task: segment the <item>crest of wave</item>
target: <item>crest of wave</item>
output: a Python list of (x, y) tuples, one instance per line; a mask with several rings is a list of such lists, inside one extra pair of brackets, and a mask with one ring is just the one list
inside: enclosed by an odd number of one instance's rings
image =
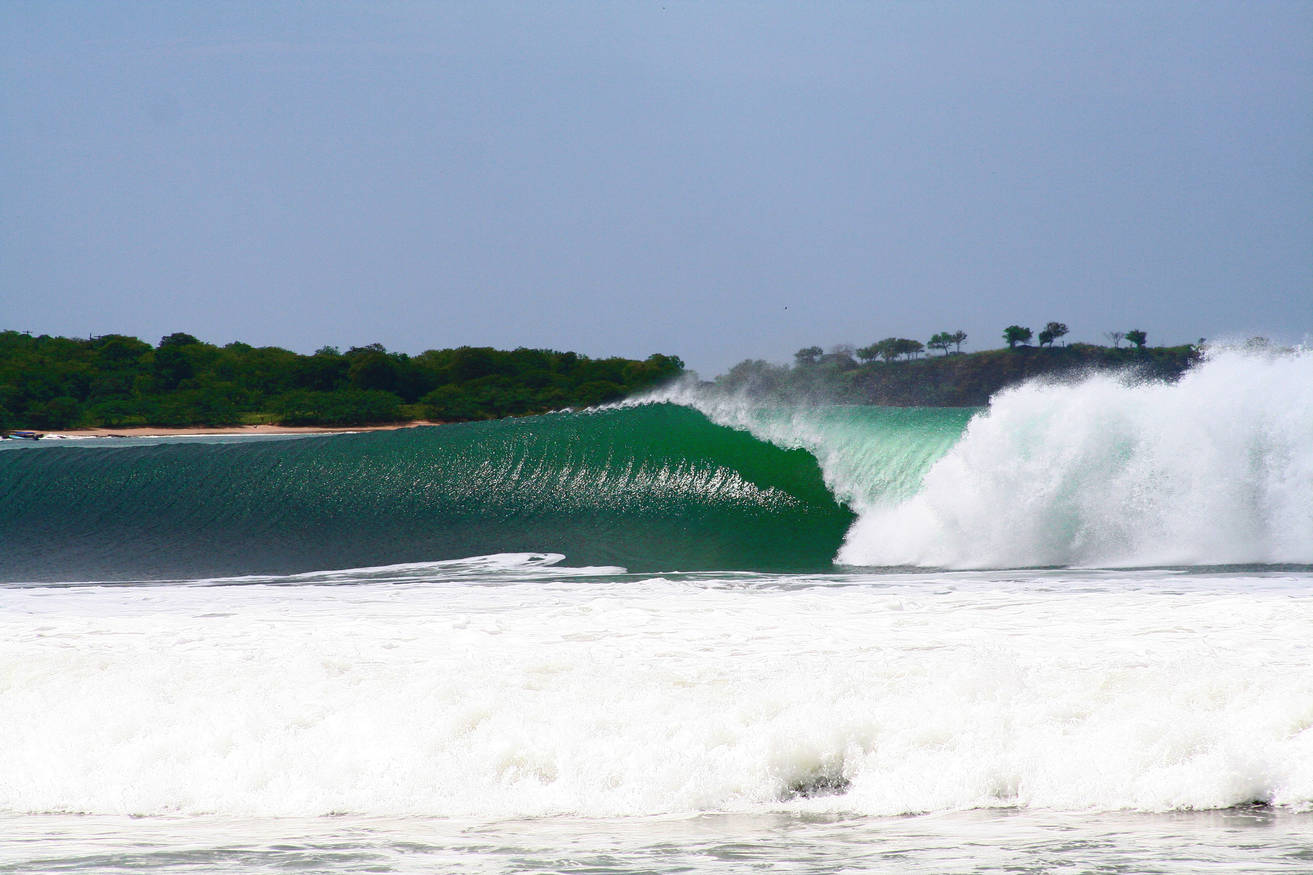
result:
[(1093, 375), (1075, 383), (1032, 382), (1002, 392), (969, 425), (962, 439), (926, 473), (922, 490), (903, 502), (868, 508), (848, 534), (838, 561), (856, 565), (922, 565), (956, 567), (1283, 563), (1313, 563), (1313, 349), (1274, 354), (1215, 351), (1175, 383), (1138, 382), (1126, 375)]
[(854, 466), (852, 442), (838, 442), (813, 405), (769, 405), (754, 397), (750, 391), (727, 393), (705, 390), (695, 378), (686, 378), (661, 388), (621, 402), (618, 406), (633, 406), (658, 403), (670, 403), (695, 409), (717, 424), (748, 432), (758, 438), (786, 449), (805, 449), (817, 456), (828, 487), (843, 500), (853, 500), (854, 478), (840, 476)]
[(817, 459), (826, 485), (837, 498), (858, 510), (875, 502), (906, 498), (914, 494), (926, 469), (956, 442), (968, 414), (959, 409), (934, 411), (829, 404), (816, 400), (780, 400), (750, 387), (733, 393), (704, 387), (692, 378), (622, 402), (619, 407), (663, 402), (694, 408), (716, 424), (745, 431), (757, 438), (786, 449), (804, 449)]

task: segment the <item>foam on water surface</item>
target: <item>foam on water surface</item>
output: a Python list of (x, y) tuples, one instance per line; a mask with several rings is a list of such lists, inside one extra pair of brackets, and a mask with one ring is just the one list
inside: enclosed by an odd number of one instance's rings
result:
[(835, 558), (847, 565), (977, 568), (1053, 566), (1135, 566), (1313, 562), (1313, 351), (1297, 350), (1275, 353), (1216, 349), (1175, 383), (1141, 380), (1134, 371), (1095, 374), (1059, 382), (1033, 381), (1003, 391), (983, 410), (769, 405), (749, 395), (729, 396), (688, 381), (633, 402), (662, 401), (692, 406), (713, 420), (780, 446), (804, 448), (817, 458), (829, 489), (860, 514)]
[(868, 502), (840, 552), (839, 561), (852, 564), (1000, 567), (1063, 565), (1135, 566), (1313, 562), (1313, 352), (1260, 355), (1221, 351), (1185, 374), (1177, 384), (1140, 382), (1117, 375), (1096, 375), (1074, 384), (1029, 383), (1002, 393), (971, 423), (960, 441), (928, 470), (917, 494), (905, 500)]
[(647, 816), (711, 811), (890, 814), (997, 807), (1037, 810), (1206, 809), (1260, 802), (1302, 811), (1313, 801), (1313, 597), (1308, 572), (1268, 575), (1058, 573), (1023, 575), (754, 576), (497, 578), (491, 587), (460, 578), (397, 581), (384, 584), (363, 573), (355, 585), (134, 586), (0, 589), (0, 811), (251, 816)]

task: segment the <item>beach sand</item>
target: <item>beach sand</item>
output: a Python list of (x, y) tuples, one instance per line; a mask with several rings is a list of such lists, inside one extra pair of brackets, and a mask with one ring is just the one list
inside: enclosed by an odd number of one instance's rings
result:
[(232, 436), (290, 434), (330, 434), (390, 430), (444, 424), (436, 421), (416, 420), (407, 422), (381, 425), (342, 427), (300, 426), (286, 426), (267, 424), (244, 426), (173, 428), (148, 426), (138, 427), (75, 429), (43, 433), (45, 438), (134, 437), (146, 437), (209, 435)]

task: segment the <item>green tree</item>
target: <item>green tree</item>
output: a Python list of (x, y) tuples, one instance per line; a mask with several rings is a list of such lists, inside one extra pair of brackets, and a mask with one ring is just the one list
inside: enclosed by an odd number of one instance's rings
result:
[(955, 351), (959, 353), (961, 352), (960, 345), (967, 340), (968, 336), (966, 332), (959, 329), (950, 336), (951, 341), (955, 344)]
[(119, 335), (103, 335), (94, 341), (95, 356), (101, 368), (126, 368), (136, 366), (143, 355), (151, 350), (151, 346), (135, 338)]
[(301, 424), (344, 425), (401, 418), (399, 403), (413, 403), (443, 385), (456, 384), (452, 392), (464, 405), (442, 418), (476, 419), (539, 412), (619, 397), (678, 376), (685, 366), (677, 357), (655, 354), (642, 361), (619, 358), (593, 359), (575, 353), (524, 349), (508, 352), (485, 348), (430, 350), (413, 358), (401, 353), (389, 353), (380, 343), (351, 348), (345, 355), (325, 347), (308, 357), (275, 347), (254, 348), (238, 341), (217, 348), (181, 331), (162, 338), (158, 348), (126, 336), (106, 335), (88, 340), (0, 331), (0, 400), (15, 427), (63, 428), (72, 425), (159, 425), (230, 424), (258, 412)]
[(280, 399), (275, 409), (282, 425), (359, 425), (401, 421), (400, 409), (401, 399), (386, 391), (349, 389), (335, 392), (296, 391)]
[(446, 384), (435, 389), (425, 395), (420, 401), (426, 418), (442, 422), (466, 421), (480, 418), (481, 411), (478, 402), (465, 389), (455, 384)]
[(95, 404), (88, 410), (89, 418), (93, 423), (106, 427), (117, 427), (149, 424), (147, 418), (142, 411), (142, 405), (140, 401), (131, 399), (110, 399)]
[(1125, 332), (1125, 339), (1135, 345), (1137, 349), (1143, 349), (1147, 341), (1147, 333), (1139, 329), (1133, 329)]
[(824, 350), (818, 346), (810, 346), (798, 350), (794, 355), (796, 364), (800, 366), (817, 364)]
[(1041, 331), (1039, 335), (1039, 343), (1041, 347), (1047, 345), (1051, 347), (1054, 341), (1068, 333), (1068, 327), (1063, 323), (1050, 321)]
[(621, 386), (613, 382), (602, 380), (582, 384), (572, 392), (572, 404), (580, 406), (591, 406), (619, 400), (626, 394)]
[(362, 350), (353, 350), (347, 355), (348, 367), (348, 379), (352, 388), (364, 390), (380, 390), (394, 392), (400, 387), (400, 369), (396, 360), (385, 352), (370, 348)]
[[(624, 386), (634, 388), (653, 385), (669, 381), (683, 372), (684, 364), (679, 357), (654, 354), (641, 362), (627, 362), (622, 369)], [(534, 361), (541, 366), (523, 372), (520, 379), (527, 382), (536, 379), (541, 380), (540, 385), (546, 385), (551, 382), (551, 361), (544, 351), (535, 351), (543, 354), (540, 362)]]
[(1018, 343), (1027, 343), (1032, 337), (1032, 332), (1030, 328), (1013, 324), (1007, 327), (1003, 333), (1003, 337), (1008, 344), (1010, 349), (1015, 348)]
[(909, 360), (917, 357), (925, 348), (924, 344), (916, 340), (905, 338), (897, 338), (896, 345), (898, 354), (904, 355)]
[(851, 366), (855, 351), (852, 345), (848, 344), (835, 344), (829, 351), (821, 357), (821, 362), (825, 363)]
[(896, 358), (901, 352), (898, 338), (893, 337), (889, 337), (877, 342), (876, 346), (878, 354), (885, 362), (889, 362)]
[(346, 358), (331, 347), (323, 347), (312, 356), (300, 357), (296, 363), (294, 382), (298, 387), (318, 391), (330, 391), (346, 387), (351, 364)]
[(195, 345), (201, 341), (189, 334), (181, 332), (176, 332), (161, 338), (158, 348), (165, 348), (175, 346)]
[(192, 377), (195, 373), (195, 367), (192, 358), (181, 344), (166, 344), (162, 341), (160, 347), (154, 352), (153, 363), (153, 371), (159, 388), (166, 391), (176, 389), (182, 381)]
[(725, 374), (717, 377), (715, 381), (717, 386), (733, 392), (748, 390), (754, 392), (767, 393), (775, 390), (789, 379), (789, 370), (787, 366), (772, 364), (762, 360), (746, 360), (734, 366)]
[(33, 425), (39, 428), (54, 429), (70, 428), (77, 425), (82, 415), (82, 408), (77, 399), (67, 396), (60, 396), (31, 408), (30, 412)]
[(940, 349), (946, 356), (948, 353), (948, 349), (953, 343), (952, 336), (947, 332), (941, 332), (933, 335), (928, 341), (927, 346), (932, 349)]

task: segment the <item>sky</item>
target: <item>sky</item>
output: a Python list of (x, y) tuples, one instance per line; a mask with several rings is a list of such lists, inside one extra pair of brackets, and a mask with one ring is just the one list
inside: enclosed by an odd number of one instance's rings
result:
[(595, 356), (673, 354), (709, 377), (748, 357), (787, 362), (798, 348), (966, 330), (965, 351), (1001, 347), (1004, 326), (1066, 322), (1070, 341), (1106, 342), (1105, 331), (1143, 328), (1153, 345), (1261, 335), (1283, 342), (1308, 341), (1313, 331), (1313, 2), (772, 2), (136, 3), (0, 0), (0, 328), (69, 336), (126, 333), (151, 341), (179, 330), (220, 345), (234, 340), (301, 351), (378, 343), (402, 352), (466, 345), (548, 347)]

